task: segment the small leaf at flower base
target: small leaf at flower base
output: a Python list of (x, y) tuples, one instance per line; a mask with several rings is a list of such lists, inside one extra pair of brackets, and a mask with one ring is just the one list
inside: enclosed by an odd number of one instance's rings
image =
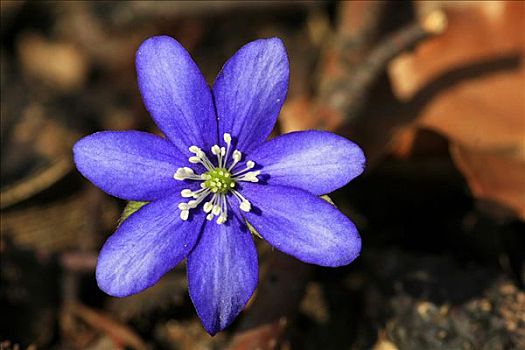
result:
[(257, 237), (261, 239), (263, 239), (263, 238), (251, 224), (246, 220), (245, 221), (247, 226), (250, 233)]
[(137, 211), (145, 205), (149, 203), (150, 202), (130, 201), (129, 201), (123, 211), (119, 220), (119, 226), (125, 220), (132, 214)]
[(337, 206), (333, 201), (328, 195), (324, 195), (319, 197), (321, 198), (332, 205), (337, 208)]

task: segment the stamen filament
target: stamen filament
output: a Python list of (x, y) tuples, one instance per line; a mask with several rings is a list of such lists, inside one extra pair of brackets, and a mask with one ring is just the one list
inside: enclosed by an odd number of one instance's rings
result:
[(233, 177), (237, 176), (249, 170), (254, 168), (255, 164), (253, 161), (247, 161), (246, 164), (246, 168), (243, 169), (237, 172), (232, 174)]
[(242, 154), (240, 151), (236, 150), (234, 150), (232, 156), (233, 160), (234, 160), (231, 165), (228, 169), (229, 173), (234, 168), (241, 159), (242, 158)]

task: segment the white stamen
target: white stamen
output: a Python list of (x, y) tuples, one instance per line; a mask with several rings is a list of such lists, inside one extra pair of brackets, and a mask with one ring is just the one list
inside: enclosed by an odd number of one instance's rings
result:
[(189, 215), (189, 210), (181, 210), (180, 214), (180, 218), (184, 221), (186, 221), (188, 219)]
[(246, 201), (241, 202), (240, 207), (240, 209), (246, 212), (249, 212), (251, 209), (251, 203), (249, 201), (245, 200)]
[(199, 175), (196, 175), (192, 172), (190, 173), (184, 170), (184, 168), (179, 168), (173, 177), (177, 180), (199, 180), (201, 179)]
[(190, 162), (195, 164), (200, 163), (209, 171), (210, 171), (215, 168), (214, 167), (212, 163), (209, 160), (206, 155), (199, 147), (195, 146), (190, 146), (189, 148), (190, 152), (194, 153), (196, 155), (189, 158)]
[(222, 214), (221, 214), (224, 218), (225, 222), (227, 218), (228, 207), (227, 209), (227, 202), (226, 195), (223, 194), (221, 197), (222, 199), (222, 205), (221, 203), (222, 209)]
[(192, 197), (196, 199), (200, 197), (203, 192), (207, 191), (207, 190), (206, 186), (201, 186), (201, 189), (197, 191), (192, 192)]
[(194, 145), (189, 147), (189, 151), (196, 154), (202, 150), (198, 147)]
[(251, 204), (240, 192), (235, 190), (231, 190), (231, 191), (233, 194), (238, 200), (239, 201), (241, 210), (245, 211), (247, 212), (251, 210)]
[(249, 172), (235, 178), (236, 182), (237, 181), (258, 182), (260, 180), (256, 177), (260, 174), (260, 171), (251, 171), (253, 172)]
[(225, 167), (228, 162), (228, 159), (230, 150), (231, 142), (232, 139), (230, 134), (228, 133), (224, 133), (223, 138), (226, 143), (227, 147), (226, 148), (226, 152), (224, 156), (223, 166), (224, 165)]
[(234, 173), (231, 175), (234, 177), (238, 176), (251, 169), (254, 168), (255, 164), (256, 163), (250, 160), (246, 162), (246, 166), (245, 168)]
[(240, 151), (236, 150), (234, 150), (232, 155), (233, 161), (229, 168), (228, 169), (229, 173), (234, 168), (241, 159), (242, 158), (242, 154)]
[(223, 166), (222, 161), (223, 156), (222, 152), (222, 148), (217, 145), (214, 145), (212, 148), (212, 152), (215, 156), (216, 155), (218, 162), (217, 161), (219, 169), (220, 168)]
[(175, 174), (174, 173), (174, 178), (178, 180), (183, 180), (187, 178), (189, 176), (194, 174), (189, 172), (185, 169), (187, 168), (178, 168)]
[(183, 189), (181, 192), (181, 196), (187, 198), (192, 197), (194, 192), (189, 189)]
[(236, 162), (240, 161), (240, 160), (242, 157), (242, 153), (240, 151), (236, 150), (234, 150), (232, 157)]
[(205, 204), (204, 202), (203, 208), (204, 212), (208, 213), (212, 210), (213, 206), (211, 202), (206, 202)]

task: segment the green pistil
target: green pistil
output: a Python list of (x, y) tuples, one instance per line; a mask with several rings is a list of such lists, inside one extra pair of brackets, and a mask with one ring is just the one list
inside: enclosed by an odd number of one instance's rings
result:
[(223, 168), (217, 168), (204, 174), (206, 179), (204, 183), (205, 187), (210, 189), (214, 193), (225, 193), (234, 188), (235, 186), (235, 182), (232, 178), (230, 173), (227, 169)]

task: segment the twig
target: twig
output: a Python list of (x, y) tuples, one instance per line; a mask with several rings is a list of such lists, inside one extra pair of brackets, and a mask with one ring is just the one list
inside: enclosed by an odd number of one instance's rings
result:
[(0, 194), (0, 208), (3, 209), (16, 204), (33, 196), (50, 187), (66, 175), (74, 168), (70, 156), (63, 156), (47, 167), (41, 169), (35, 173), (17, 183), (12, 185), (5, 189), (4, 188)]
[(446, 17), (442, 11), (436, 10), (428, 15), (423, 21), (410, 24), (387, 37), (378, 44), (357, 67), (353, 67), (354, 74), (334, 81), (321, 92), (318, 102), (319, 112), (330, 119), (336, 119), (346, 123), (354, 121), (359, 115), (366, 102), (366, 98), (371, 86), (383, 71), (390, 60), (403, 51), (408, 49), (429, 36), (443, 32), (446, 26)]
[(144, 341), (130, 328), (126, 325), (119, 322), (113, 319), (107, 314), (100, 312), (78, 303), (69, 304), (68, 312), (70, 312), (73, 316), (78, 317), (84, 321), (93, 328), (96, 329), (110, 337), (115, 342), (117, 346), (125, 345), (132, 349), (139, 350), (147, 350), (148, 348)]

